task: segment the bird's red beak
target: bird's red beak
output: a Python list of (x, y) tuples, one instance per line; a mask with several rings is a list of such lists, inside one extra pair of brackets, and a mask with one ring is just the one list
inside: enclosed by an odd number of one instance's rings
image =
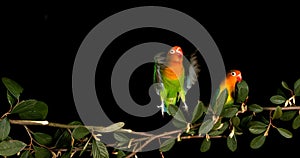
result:
[(184, 54), (178, 53), (177, 54), (179, 58), (180, 56), (180, 59), (183, 55)]
[(237, 82), (241, 82), (242, 81), (242, 77), (240, 73), (237, 77)]

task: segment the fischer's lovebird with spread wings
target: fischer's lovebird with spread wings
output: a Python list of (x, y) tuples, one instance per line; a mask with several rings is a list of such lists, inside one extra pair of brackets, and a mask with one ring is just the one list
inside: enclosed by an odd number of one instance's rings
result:
[(229, 70), (231, 71), (227, 72), (225, 79), (221, 82), (220, 87), (220, 92), (224, 90), (226, 87), (228, 94), (228, 96), (224, 105), (224, 107), (226, 107), (232, 105), (234, 103), (234, 99), (236, 90), (236, 84), (242, 81), (242, 77), (241, 72), (240, 70)]
[(198, 74), (200, 70), (195, 53), (192, 54), (190, 60), (190, 64), (187, 72), (183, 63), (184, 54), (180, 46), (173, 46), (168, 52), (164, 58), (161, 53), (157, 54), (154, 58), (155, 63), (154, 66), (154, 71), (153, 80), (155, 84), (155, 88), (156, 92), (160, 97), (162, 104), (157, 107), (161, 108), (162, 116), (166, 111), (168, 114), (168, 108), (170, 104), (177, 105), (181, 99), (182, 103), (183, 102), (185, 111), (188, 111), (188, 107), (186, 103), (186, 99), (185, 97), (187, 92), (192, 86), (194, 84), (198, 81)]

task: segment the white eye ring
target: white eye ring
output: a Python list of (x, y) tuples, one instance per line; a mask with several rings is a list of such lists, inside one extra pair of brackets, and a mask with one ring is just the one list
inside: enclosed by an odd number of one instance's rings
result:
[(231, 72), (232, 77), (233, 76), (236, 76), (236, 73), (235, 72)]
[(173, 49), (169, 51), (170, 54), (174, 54), (175, 52)]

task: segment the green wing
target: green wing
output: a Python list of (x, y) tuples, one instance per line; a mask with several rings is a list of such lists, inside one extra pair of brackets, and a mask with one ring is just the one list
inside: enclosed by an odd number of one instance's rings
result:
[(161, 70), (165, 67), (165, 57), (161, 55), (163, 55), (163, 53), (158, 53), (154, 58), (154, 66), (153, 79), (154, 87), (156, 91), (157, 95), (160, 95), (160, 92), (164, 90), (164, 86), (162, 78)]
[(187, 93), (187, 92), (198, 80), (198, 75), (200, 71), (200, 66), (198, 62), (198, 60), (196, 54), (197, 51), (195, 52), (191, 55), (188, 68), (188, 72), (186, 73), (185, 84), (185, 93)]

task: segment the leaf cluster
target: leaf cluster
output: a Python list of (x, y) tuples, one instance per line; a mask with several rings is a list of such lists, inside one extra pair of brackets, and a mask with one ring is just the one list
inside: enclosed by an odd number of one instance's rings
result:
[[(202, 138), (202, 142), (200, 148), (201, 153), (209, 150), (212, 144), (212, 138), (225, 138), (229, 150), (233, 152), (237, 150), (238, 146), (238, 139), (240, 135), (247, 134), (253, 134), (253, 137), (249, 144), (252, 149), (257, 149), (263, 146), (269, 134), (273, 132), (277, 132), (282, 136), (289, 139), (293, 137), (291, 130), (286, 127), (281, 127), (282, 122), (292, 121), (292, 129), (297, 130), (300, 126), (300, 107), (295, 104), (297, 96), (300, 96), (300, 79), (294, 83), (293, 88), (289, 88), (286, 82), (282, 81), (282, 91), (278, 91), (275, 95), (270, 98), (270, 102), (275, 106), (267, 107), (257, 104), (247, 104), (248, 98), (249, 88), (245, 80), (237, 84), (237, 94), (234, 103), (229, 106), (224, 106), (228, 93), (225, 88), (221, 93), (218, 90), (211, 105), (205, 106), (200, 100), (193, 111), (192, 119), (189, 122), (182, 113), (179, 108), (171, 105), (170, 111), (173, 116), (176, 127), (184, 129), (183, 130), (182, 138), (186, 138), (190, 139), (195, 138)], [(174, 146), (176, 139), (171, 138), (165, 141), (161, 146), (161, 151), (165, 152), (169, 150)]]
[[(160, 144), (159, 150), (161, 153), (170, 151), (177, 142), (192, 139), (202, 139), (199, 148), (200, 152), (205, 152), (209, 150), (213, 144), (213, 138), (223, 138), (226, 142), (228, 149), (233, 152), (237, 150), (240, 136), (246, 134), (252, 134), (252, 139), (248, 145), (253, 149), (257, 149), (263, 146), (270, 134), (277, 132), (283, 137), (288, 139), (293, 138), (293, 133), (290, 129), (297, 130), (300, 126), (300, 107), (296, 105), (296, 100), (300, 93), (300, 78), (295, 83), (291, 89), (286, 82), (282, 81), (281, 88), (269, 99), (273, 106), (262, 106), (258, 104), (248, 104), (249, 87), (246, 81), (238, 82), (236, 93), (235, 100), (230, 106), (224, 106), (228, 93), (226, 89), (222, 91), (217, 91), (210, 104), (206, 106), (200, 99), (192, 111), (191, 115), (186, 115), (177, 105), (170, 105), (168, 109), (172, 117), (172, 123), (176, 130), (156, 135), (142, 132), (136, 132), (127, 129), (123, 129), (124, 123), (120, 122), (105, 127), (101, 126), (86, 126), (78, 121), (74, 121), (67, 124), (51, 123), (46, 120), (48, 112), (48, 106), (45, 102), (34, 99), (20, 99), (23, 89), (18, 83), (11, 79), (3, 77), (2, 82), (5, 86), (7, 91), (6, 96), (8, 102), (9, 110), (0, 117), (0, 155), (5, 157), (18, 155), (22, 158), (41, 158), (60, 157), (64, 158), (88, 154), (95, 158), (100, 158), (110, 157), (109, 147), (112, 147), (112, 154), (119, 158), (124, 157), (130, 157), (141, 151), (147, 145), (152, 141), (157, 140)], [(11, 137), (11, 125), (18, 124), (23, 126), (28, 135), (29, 140), (19, 140)], [(39, 131), (33, 131), (29, 125), (35, 125), (57, 127), (57, 130), (54, 135)], [(105, 144), (101, 140), (107, 133), (112, 133), (115, 140), (115, 144)], [(292, 123), (291, 129), (280, 124), (289, 121)], [(132, 135), (138, 135), (141, 137), (132, 137)], [(11, 118), (18, 118), (17, 120)]]
[[(101, 141), (101, 133), (111, 132), (119, 129), (123, 127), (124, 123), (120, 122), (107, 127), (97, 126), (84, 126), (80, 121), (73, 121), (66, 125), (55, 123), (50, 123), (46, 120), (48, 112), (48, 105), (42, 101), (31, 99), (20, 100), (20, 97), (23, 91), (23, 89), (18, 83), (11, 79), (4, 77), (3, 76), (2, 81), (7, 90), (7, 98), (10, 109), (4, 114), (3, 114), (0, 120), (0, 156), (8, 157), (9, 156), (18, 155), (22, 158), (43, 158), (58, 157), (67, 158), (75, 156), (73, 155), (81, 156), (85, 153), (89, 153), (95, 158), (102, 158), (109, 157), (107, 146)], [(10, 137), (11, 129), (12, 124), (22, 124), (58, 127), (58, 128), (54, 135), (38, 131), (32, 131), (27, 125), (23, 125), (30, 139), (28, 141), (15, 139)], [(11, 117), (16, 117), (20, 120), (12, 120)]]

